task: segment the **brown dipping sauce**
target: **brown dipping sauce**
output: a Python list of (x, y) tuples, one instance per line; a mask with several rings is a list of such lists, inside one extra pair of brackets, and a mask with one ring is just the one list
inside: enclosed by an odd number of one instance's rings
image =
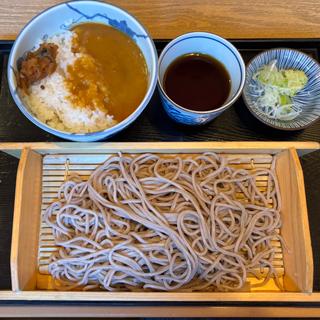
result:
[(194, 111), (208, 111), (221, 107), (229, 95), (231, 87), (231, 81), (229, 73), (221, 62), (208, 55), (194, 53), (181, 56), (172, 62), (169, 66), (164, 76), (164, 89), (169, 98), (181, 106)]

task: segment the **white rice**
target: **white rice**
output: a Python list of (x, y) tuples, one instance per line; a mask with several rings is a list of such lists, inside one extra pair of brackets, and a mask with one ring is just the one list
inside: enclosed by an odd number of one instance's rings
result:
[(70, 94), (65, 84), (65, 75), (67, 72), (67, 66), (74, 63), (74, 61), (83, 55), (80, 53), (73, 53), (71, 49), (72, 45), (72, 41), (74, 34), (69, 31), (65, 32), (47, 39), (47, 42), (53, 43), (58, 46), (58, 52), (56, 60), (57, 64), (57, 69), (53, 74), (34, 84), (29, 89), (29, 95), (22, 94), (24, 100), (34, 115), (41, 121), (49, 126), (59, 130), (74, 133), (84, 133), (100, 131), (115, 125), (117, 123), (112, 116), (98, 108), (73, 105), (67, 98)]

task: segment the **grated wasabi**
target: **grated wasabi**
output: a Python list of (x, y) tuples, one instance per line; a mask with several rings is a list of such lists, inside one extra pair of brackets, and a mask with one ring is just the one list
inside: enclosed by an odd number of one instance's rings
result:
[(308, 81), (306, 74), (303, 71), (290, 69), (286, 70), (278, 70), (277, 65), (277, 60), (273, 60), (267, 65), (258, 70), (253, 76), (253, 80), (255, 80), (255, 84), (250, 84), (256, 97), (255, 106), (261, 111), (266, 114), (269, 118), (274, 119), (288, 121), (297, 117), (302, 112), (301, 108), (295, 105), (292, 98), (302, 89), (304, 88)]

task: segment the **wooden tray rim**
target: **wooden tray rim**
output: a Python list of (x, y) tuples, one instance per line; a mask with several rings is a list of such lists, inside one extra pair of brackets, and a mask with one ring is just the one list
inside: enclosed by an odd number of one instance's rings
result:
[[(260, 141), (256, 142), (172, 142), (100, 143), (0, 143), (0, 150), (19, 157), (21, 150), (25, 148), (29, 148), (41, 154), (68, 153), (100, 153), (121, 151), (130, 152), (144, 152), (144, 149), (163, 152), (188, 152), (202, 151), (208, 149), (213, 149), (216, 151), (229, 151), (243, 153), (261, 152), (264, 153), (276, 153), (287, 149), (294, 148), (301, 154), (311, 152), (320, 148), (320, 144), (316, 142), (271, 142)], [(289, 292), (283, 292), (279, 293), (271, 292), (256, 292), (252, 293), (246, 292), (224, 293), (215, 292), (211, 293), (179, 293), (179, 297), (176, 293), (159, 293), (111, 292), (107, 295), (103, 292), (78, 292), (72, 296), (69, 292), (47, 291), (42, 290), (32, 291), (21, 291), (15, 292), (8, 290), (0, 290), (0, 300), (69, 301), (141, 301), (146, 302), (150, 301), (154, 302), (159, 301), (166, 302), (170, 301), (199, 302), (245, 302), (320, 302), (320, 292), (309, 293)]]

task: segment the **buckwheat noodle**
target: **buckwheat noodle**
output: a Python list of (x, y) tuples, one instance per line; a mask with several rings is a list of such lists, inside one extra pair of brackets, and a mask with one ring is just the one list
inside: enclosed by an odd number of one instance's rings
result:
[[(236, 169), (230, 166), (226, 157), (209, 152), (200, 155), (176, 156), (153, 154), (129, 155), (118, 154), (110, 157), (92, 173), (87, 181), (82, 181), (79, 176), (71, 176), (60, 188), (57, 201), (51, 204), (45, 212), (45, 221), (52, 229), (58, 251), (51, 256), (49, 271), (55, 280), (55, 287), (62, 290), (81, 289), (85, 290), (102, 289), (113, 291), (201, 291), (236, 291), (243, 287), (249, 274), (267, 281), (272, 277), (278, 279), (272, 263), (275, 255), (272, 240), (281, 238), (277, 232), (281, 225), (280, 213), (281, 203), (278, 184), (274, 170), (274, 159), (270, 169), (258, 168), (254, 170)], [(257, 186), (260, 177), (267, 177), (267, 188), (263, 190)], [(261, 269), (267, 270), (261, 278)]]

